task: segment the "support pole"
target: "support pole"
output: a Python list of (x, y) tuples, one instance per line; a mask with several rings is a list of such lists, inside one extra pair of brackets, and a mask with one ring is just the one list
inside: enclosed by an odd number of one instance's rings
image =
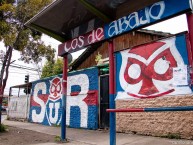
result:
[(193, 111), (193, 106), (179, 106), (177, 107), (168, 107), (152, 108), (132, 108), (116, 109), (107, 109), (107, 112), (167, 112), (172, 111), (170, 112), (179, 111)]
[(62, 113), (61, 128), (61, 139), (62, 141), (66, 141), (66, 109), (67, 93), (67, 78), (68, 62), (67, 55), (64, 55), (63, 60), (63, 74), (62, 79), (63, 77), (62, 82), (62, 87), (63, 85), (62, 90)]
[[(191, 57), (192, 59), (190, 60), (193, 60), (193, 12), (189, 13), (186, 14), (187, 18), (188, 27), (189, 33), (189, 38), (191, 49)], [(191, 69), (191, 84), (193, 84), (193, 68), (192, 68)], [(192, 61), (190, 65), (192, 65), (190, 66), (193, 67), (193, 62)]]
[[(114, 48), (113, 41), (109, 41), (108, 47), (109, 51), (109, 93), (110, 109), (115, 109), (115, 70), (114, 65), (115, 67), (114, 58)], [(110, 112), (110, 145), (116, 145), (116, 117), (115, 112)]]
[[(190, 13), (185, 14), (187, 15), (188, 28), (189, 32), (189, 37), (191, 45), (192, 47), (193, 45), (193, 13), (192, 12)], [(193, 49), (191, 46), (192, 50), (193, 50)]]

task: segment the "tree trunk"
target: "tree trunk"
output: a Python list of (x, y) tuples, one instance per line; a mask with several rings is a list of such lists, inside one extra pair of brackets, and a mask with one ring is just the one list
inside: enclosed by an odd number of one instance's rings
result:
[[(2, 106), (2, 104), (3, 98), (5, 86), (6, 86), (7, 81), (9, 73), (9, 68), (12, 56), (12, 54), (13, 48), (10, 46), (8, 46), (8, 50), (7, 50), (3, 61), (2, 66), (0, 77), (0, 110)], [(0, 126), (1, 124), (1, 110), (0, 111)]]

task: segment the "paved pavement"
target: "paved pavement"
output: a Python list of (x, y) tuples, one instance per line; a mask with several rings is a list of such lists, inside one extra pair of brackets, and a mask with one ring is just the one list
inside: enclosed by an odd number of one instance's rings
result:
[[(107, 131), (99, 131), (80, 129), (67, 128), (66, 133), (67, 133), (67, 137), (69, 140), (69, 142), (64, 144), (69, 145), (109, 145), (109, 132)], [(155, 137), (137, 135), (129, 134), (117, 133), (117, 140), (116, 145), (188, 145), (193, 144), (193, 141), (189, 140), (180, 140), (170, 139)], [(60, 127), (51, 127), (33, 123), (21, 122), (12, 121), (4, 120), (3, 124), (10, 126), (16, 127), (24, 129), (32, 130), (34, 131), (52, 135), (56, 136), (60, 136)], [(57, 145), (57, 143), (44, 143), (42, 144), (37, 144), (40, 145)]]

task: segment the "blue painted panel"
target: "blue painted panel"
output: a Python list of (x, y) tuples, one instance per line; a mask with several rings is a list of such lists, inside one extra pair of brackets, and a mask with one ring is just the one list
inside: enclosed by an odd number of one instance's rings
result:
[(188, 54), (186, 42), (186, 38), (185, 35), (180, 35), (176, 36), (176, 47), (179, 52), (181, 55), (184, 61), (184, 63), (188, 65), (189, 64), (188, 59)]
[(76, 128), (80, 128), (81, 117), (80, 116), (80, 108), (77, 106), (72, 106), (70, 110), (70, 127)]
[(71, 86), (71, 92), (80, 92), (81, 91), (81, 87), (78, 85), (73, 85), (75, 86)]
[[(68, 98), (67, 102), (70, 107), (69, 115), (67, 116), (70, 121), (68, 122), (70, 127), (79, 128), (81, 127), (81, 112), (88, 112), (88, 114), (84, 116), (84, 122), (86, 122), (83, 127), (91, 129), (97, 129), (98, 125), (98, 108), (97, 104), (98, 96), (98, 69), (94, 67), (92, 68), (69, 73), (67, 77), (71, 77), (72, 82), (67, 82), (72, 85), (68, 88), (70, 93), (68, 94)], [(60, 125), (61, 121), (62, 111), (62, 86), (61, 82), (62, 78), (62, 75), (58, 75), (35, 81), (32, 84), (32, 91), (29, 121), (32, 122), (36, 122), (45, 125), (54, 125), (52, 124)], [(74, 78), (80, 81), (73, 82)], [(74, 92), (77, 92), (72, 96), (69, 95)], [(79, 94), (82, 89), (84, 91), (80, 94)]]
[(110, 24), (106, 24), (104, 27), (105, 35), (105, 39), (107, 39), (117, 35), (119, 35), (126, 32), (131, 31), (134, 29), (146, 26), (160, 21), (188, 11), (191, 11), (191, 0), (162, 0), (162, 1), (155, 3), (136, 12), (130, 14), (112, 22)]
[(88, 115), (89, 113), (88, 120), (88, 129), (97, 129), (98, 127), (98, 115), (94, 114), (97, 112), (98, 112), (98, 107), (94, 105), (90, 105), (89, 107), (88, 105)]
[(122, 62), (122, 57), (120, 52), (117, 52), (115, 56), (116, 71), (115, 74), (116, 72), (116, 83), (117, 81), (116, 86), (116, 92), (120, 91), (124, 91), (121, 86), (120, 83), (120, 77), (119, 79), (120, 74), (120, 70)]

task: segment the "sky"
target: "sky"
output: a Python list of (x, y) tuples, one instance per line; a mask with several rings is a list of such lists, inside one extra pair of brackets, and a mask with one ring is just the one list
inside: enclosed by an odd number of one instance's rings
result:
[[(14, 51), (13, 54), (12, 61), (15, 60), (15, 62), (11, 65), (20, 65), (22, 68), (20, 68), (10, 67), (9, 72), (9, 77), (7, 83), (7, 85), (5, 89), (5, 93), (3, 94), (7, 95), (9, 91), (9, 87), (12, 86), (23, 84), (24, 84), (24, 80), (25, 76), (26, 75), (30, 74), (29, 81), (33, 81), (39, 79), (40, 77), (37, 71), (32, 70), (28, 70), (31, 69), (37, 69), (37, 66), (36, 66), (32, 64), (26, 64), (23, 62), (18, 60), (20, 57), (20, 53), (16, 51)], [(188, 30), (187, 25), (186, 15), (182, 15), (171, 19), (145, 28), (146, 29), (160, 31), (169, 33), (173, 34), (181, 32), (186, 31)], [(57, 50), (58, 46), (60, 43), (60, 42), (56, 40), (51, 38), (52, 37), (46, 36), (44, 35), (42, 38), (46, 45), (50, 45)], [(83, 51), (82, 49), (81, 51), (77, 51), (79, 52), (72, 53), (73, 59), (77, 58)], [(1, 41), (0, 44), (0, 50), (5, 50), (4, 45)], [(24, 65), (26, 67), (29, 69), (22, 69)], [(41, 66), (45, 65), (44, 64), (44, 62), (39, 65)], [(16, 89), (13, 93), (14, 94), (16, 93)], [(57, 56), (57, 51), (56, 53), (56, 58)], [(1, 68), (1, 64), (0, 66)]]

